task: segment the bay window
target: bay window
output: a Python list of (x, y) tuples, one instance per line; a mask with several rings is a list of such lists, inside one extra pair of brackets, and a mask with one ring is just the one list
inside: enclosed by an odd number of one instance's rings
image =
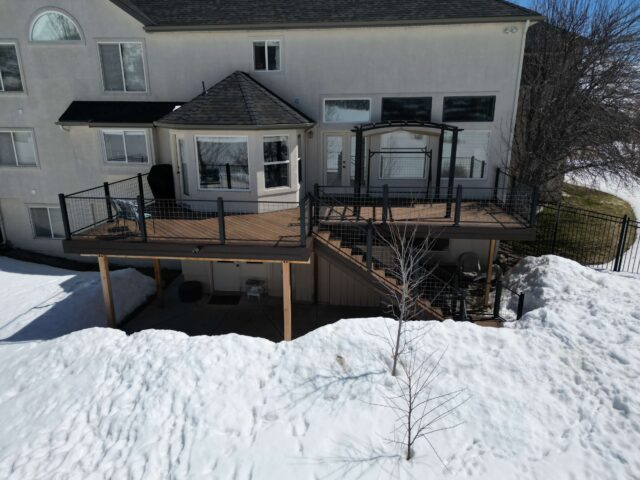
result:
[(250, 190), (248, 159), (248, 137), (244, 136), (195, 136), (199, 176), (199, 185), (201, 189), (233, 189)]
[(288, 136), (268, 136), (263, 138), (264, 166), (265, 188), (289, 187), (289, 170), (290, 164), (288, 140)]

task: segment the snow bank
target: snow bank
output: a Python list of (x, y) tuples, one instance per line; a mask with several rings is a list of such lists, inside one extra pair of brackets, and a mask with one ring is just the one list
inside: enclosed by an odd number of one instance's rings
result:
[[(77, 272), (0, 257), (0, 305), (0, 339), (15, 341), (23, 341), (53, 338), (88, 327), (106, 326), (107, 322), (98, 272)], [(133, 269), (124, 269), (111, 272), (112, 286), (117, 320), (121, 320), (144, 302), (146, 298), (155, 292), (154, 280)]]
[(525, 260), (509, 279), (528, 293), (528, 309), (520, 328), (489, 329), (451, 321), (427, 324), (430, 330), (419, 347), (426, 352), (447, 349), (437, 389), (443, 392), (466, 386), (472, 398), (456, 414), (467, 423), (455, 429), (434, 434), (431, 439), (447, 466), (446, 471), (426, 444), (416, 446), (417, 457), (408, 464), (390, 439), (394, 416), (380, 404), (395, 389), (384, 361), (389, 348), (385, 338), (393, 322), (379, 318), (340, 321), (286, 344), (237, 336), (192, 337), (169, 331), (146, 331), (128, 337), (120, 331), (92, 328), (50, 341), (0, 346), (0, 478), (160, 478), (283, 479), (344, 478), (629, 479), (640, 478), (640, 438), (638, 380), (640, 369), (640, 330), (638, 322), (640, 278), (596, 272), (556, 257)]

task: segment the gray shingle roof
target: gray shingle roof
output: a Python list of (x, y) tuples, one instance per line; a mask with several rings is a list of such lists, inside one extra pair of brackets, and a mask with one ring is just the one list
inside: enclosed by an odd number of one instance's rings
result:
[(285, 126), (313, 126), (313, 121), (290, 105), (244, 72), (236, 71), (200, 95), (158, 120), (155, 125), (164, 126), (203, 128), (237, 127), (242, 128), (281, 128)]
[(309, 26), (382, 25), (401, 25), (502, 20), (507, 21), (519, 18), (542, 19), (538, 13), (502, 0), (300, 0), (111, 0), (145, 25), (148, 30), (177, 29), (220, 29), (276, 27), (289, 28)]

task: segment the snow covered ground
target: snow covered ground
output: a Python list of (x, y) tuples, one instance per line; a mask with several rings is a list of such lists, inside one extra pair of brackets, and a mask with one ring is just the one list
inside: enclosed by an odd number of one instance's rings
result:
[[(107, 325), (99, 276), (98, 272), (77, 272), (0, 257), (0, 338), (15, 341), (42, 340), (54, 338), (84, 328)], [(155, 284), (153, 280), (133, 269), (124, 269), (111, 272), (112, 287), (115, 298), (114, 304), (118, 321), (134, 310), (149, 296), (155, 294)]]
[[(387, 369), (387, 333), (394, 323), (384, 319), (347, 320), (322, 328), (292, 342), (275, 344), (265, 340), (237, 336), (193, 337), (170, 331), (147, 331), (128, 336), (119, 331), (95, 327), (48, 341), (4, 342), (0, 348), (0, 479), (96, 478), (336, 479), (447, 478), (520, 479), (640, 479), (640, 298), (640, 277), (595, 271), (563, 258), (549, 256), (525, 259), (511, 274), (512, 285), (527, 292), (527, 311), (522, 322), (500, 330), (449, 321), (425, 324), (429, 330), (419, 345), (420, 352), (446, 351), (435, 394), (465, 387), (471, 398), (455, 414), (464, 425), (432, 435), (431, 440), (446, 464), (446, 470), (426, 443), (416, 445), (416, 459), (406, 463), (399, 448), (388, 442), (394, 424), (392, 412), (380, 405), (396, 389)], [(81, 310), (93, 315), (96, 309), (84, 306), (68, 274), (32, 275), (33, 284), (14, 268), (2, 274), (0, 313), (7, 326), (59, 309), (48, 321), (61, 321)]]

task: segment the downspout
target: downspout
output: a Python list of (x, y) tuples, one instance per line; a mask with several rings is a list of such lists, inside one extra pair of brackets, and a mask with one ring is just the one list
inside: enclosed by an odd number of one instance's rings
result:
[(518, 68), (517, 77), (515, 84), (514, 100), (512, 117), (511, 121), (509, 138), (506, 169), (509, 169), (511, 162), (512, 152), (514, 137), (516, 120), (517, 120), (518, 105), (520, 93), (521, 79), (526, 43), (526, 37), (528, 30), (531, 25), (531, 20), (526, 20), (522, 35), (521, 44), (521, 48)]

